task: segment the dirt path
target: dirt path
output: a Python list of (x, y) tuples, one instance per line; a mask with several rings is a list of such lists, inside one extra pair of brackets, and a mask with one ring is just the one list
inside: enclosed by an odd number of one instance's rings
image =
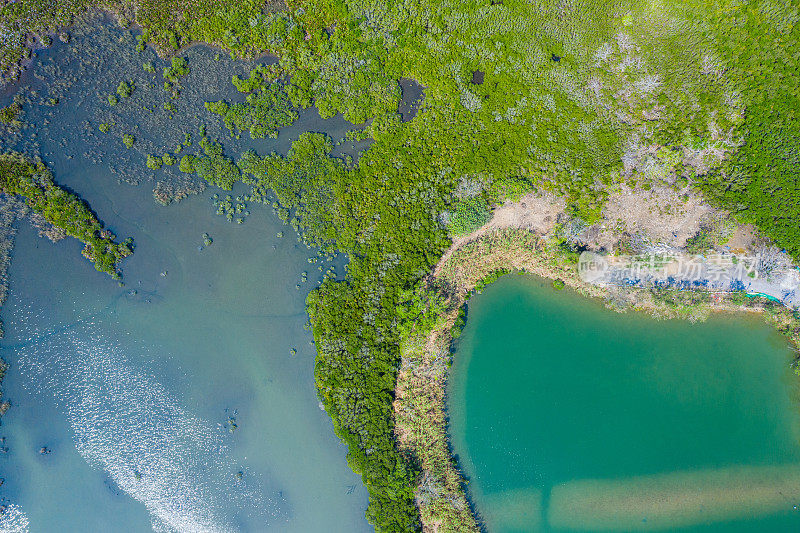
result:
[(477, 240), (483, 236), (501, 229), (512, 228), (528, 229), (542, 235), (552, 231), (560, 215), (565, 212), (566, 204), (562, 198), (548, 193), (541, 194), (535, 193), (529, 193), (521, 198), (519, 202), (507, 202), (495, 209), (491, 220), (486, 224), (473, 232), (455, 239), (450, 247), (441, 258), (434, 271), (434, 277), (440, 274), (442, 265), (448, 262), (454, 252), (470, 242)]

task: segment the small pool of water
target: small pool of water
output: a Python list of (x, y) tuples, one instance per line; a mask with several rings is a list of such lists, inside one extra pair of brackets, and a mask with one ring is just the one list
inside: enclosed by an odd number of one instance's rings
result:
[(757, 317), (718, 316), (698, 325), (680, 321), (656, 321), (639, 314), (617, 314), (568, 290), (557, 291), (547, 282), (529, 276), (505, 276), (470, 301), (468, 323), (458, 343), (449, 389), (452, 444), (469, 482), (470, 495), (489, 532), (544, 531), (594, 531), (791, 532), (800, 531), (800, 408), (796, 399), (797, 379), (788, 367), (792, 354), (785, 340)]

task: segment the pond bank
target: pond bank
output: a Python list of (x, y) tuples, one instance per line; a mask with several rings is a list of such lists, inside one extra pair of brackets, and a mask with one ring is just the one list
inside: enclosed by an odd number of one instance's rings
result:
[(428, 283), (445, 299), (448, 310), (430, 330), (413, 333), (404, 345), (395, 404), (396, 430), (401, 448), (417, 460), (422, 470), (416, 492), (425, 531), (477, 531), (479, 527), (464, 492), (464, 480), (453, 458), (447, 429), (446, 390), (453, 340), (460, 332), (460, 312), (473, 290), (483, 286), (483, 281), (499, 272), (515, 271), (534, 274), (571, 288), (585, 296), (604, 300), (610, 309), (643, 311), (657, 318), (685, 318), (691, 320), (703, 320), (713, 312), (761, 312), (778, 330), (789, 338), (797, 350), (800, 328), (790, 309), (762, 298), (747, 298), (741, 293), (728, 293), (716, 296), (704, 291), (680, 291), (595, 285), (583, 281), (577, 269), (577, 254), (568, 252), (548, 235), (542, 235), (533, 230), (507, 227), (482, 232), (473, 240), (465, 240), (452, 247), (437, 266)]

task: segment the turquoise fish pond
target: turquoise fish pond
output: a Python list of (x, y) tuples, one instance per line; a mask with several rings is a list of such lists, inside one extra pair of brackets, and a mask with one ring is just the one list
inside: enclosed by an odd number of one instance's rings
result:
[(568, 290), (557, 291), (547, 282), (531, 276), (505, 276), (470, 300), (467, 324), (457, 345), (448, 392), (452, 445), (468, 482), (469, 495), (489, 532), (575, 531), (800, 532), (800, 408), (796, 395), (798, 380), (789, 367), (792, 354), (786, 340), (757, 317), (717, 316), (698, 324), (675, 320), (657, 321), (640, 314), (617, 314)]

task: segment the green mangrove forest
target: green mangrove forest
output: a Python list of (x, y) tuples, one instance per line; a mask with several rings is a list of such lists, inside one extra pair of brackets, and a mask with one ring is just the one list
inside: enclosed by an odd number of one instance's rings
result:
[(79, 240), (85, 245), (83, 255), (92, 262), (97, 270), (107, 273), (116, 278), (119, 278), (118, 265), (121, 260), (133, 252), (132, 239), (117, 244), (115, 234), (106, 230), (87, 204), (74, 194), (58, 186), (53, 180), (52, 174), (41, 161), (36, 161), (18, 153), (0, 154), (0, 189), (3, 193), (21, 197), (33, 211), (43, 216), (46, 221), (63, 230), (66, 234)]

